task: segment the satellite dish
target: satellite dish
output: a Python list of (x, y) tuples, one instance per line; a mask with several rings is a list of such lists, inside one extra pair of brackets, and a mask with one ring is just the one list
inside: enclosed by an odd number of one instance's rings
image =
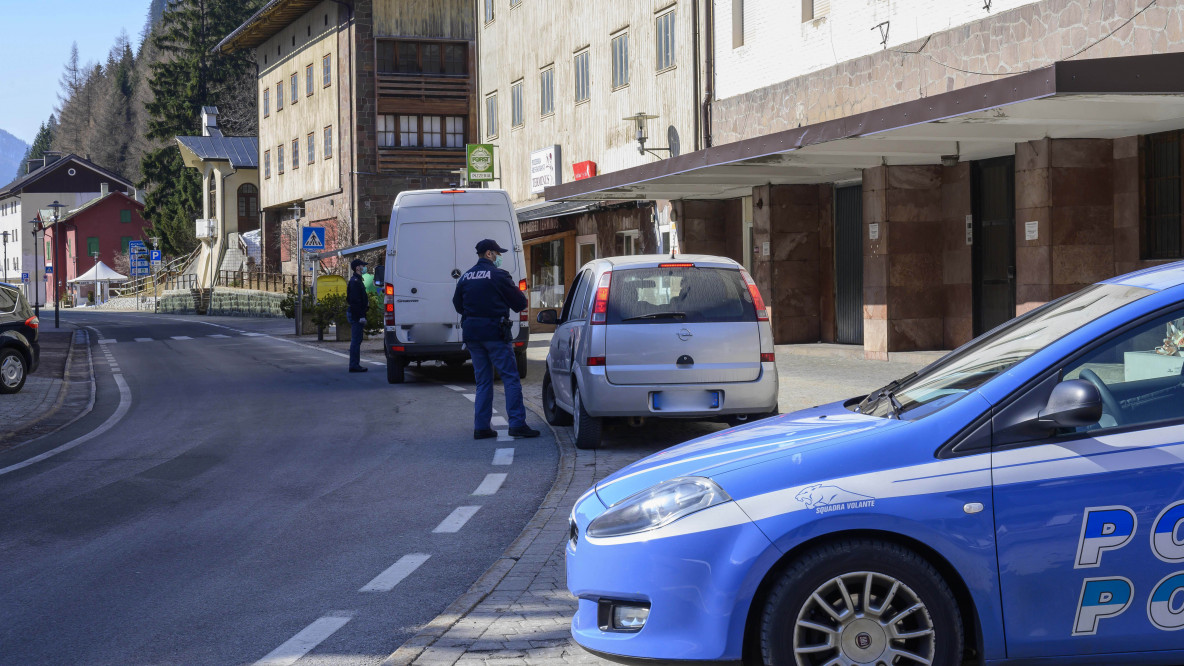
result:
[(668, 145), (671, 157), (677, 157), (680, 153), (680, 142), (679, 135), (676, 128), (672, 125), (668, 127), (667, 136)]

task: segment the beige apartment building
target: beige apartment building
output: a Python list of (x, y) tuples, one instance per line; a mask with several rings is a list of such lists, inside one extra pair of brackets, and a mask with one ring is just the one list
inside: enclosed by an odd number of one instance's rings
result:
[(476, 138), (473, 69), (473, 5), (465, 0), (440, 0), (431, 4), (406, 0), (359, 0), (349, 3), (326, 0), (272, 0), (216, 47), (224, 52), (254, 48), (258, 69), (260, 203), (263, 217), (265, 267), (294, 274), (299, 225), (325, 227), (326, 249), (337, 249), (385, 237), (394, 198), (403, 190), (456, 185), (464, 163), (465, 145)]
[[(698, 0), (613, 0), (596, 4), (571, 0), (477, 0), (477, 44), (480, 66), (478, 85), (482, 143), (494, 144), (498, 178), (491, 185), (507, 189), (518, 211), (529, 266), (532, 309), (559, 306), (579, 266), (594, 257), (670, 250), (670, 209), (643, 197), (601, 205), (597, 202), (555, 206), (543, 199), (544, 187), (582, 181), (595, 175), (659, 162), (673, 154), (692, 152), (703, 146), (705, 119), (698, 102), (705, 93), (706, 80), (701, 66), (707, 37), (702, 5)], [(639, 150), (636, 114), (645, 114), (646, 152)]]

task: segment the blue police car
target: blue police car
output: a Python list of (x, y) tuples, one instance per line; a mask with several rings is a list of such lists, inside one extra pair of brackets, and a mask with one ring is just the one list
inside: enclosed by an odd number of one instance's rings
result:
[(1184, 262), (1122, 276), (1059, 299), (990, 331), (925, 368), (862, 398), (787, 414), (684, 443), (626, 467), (591, 488), (573, 507), (567, 552), (568, 587), (579, 600), (571, 631), (582, 647), (612, 659), (820, 665), (1095, 664), (1184, 664)]

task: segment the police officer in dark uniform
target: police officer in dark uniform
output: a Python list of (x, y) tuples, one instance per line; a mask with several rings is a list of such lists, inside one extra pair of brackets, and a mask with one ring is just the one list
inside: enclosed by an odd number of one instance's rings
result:
[(351, 338), (349, 352), (349, 372), (365, 372), (369, 370), (360, 364), (360, 348), (369, 302), (363, 277), (367, 263), (360, 259), (354, 259), (351, 263), (351, 276), (347, 286), (347, 319), (351, 326)]
[(528, 306), (527, 299), (515, 284), (510, 273), (500, 268), (501, 254), (508, 252), (494, 241), (486, 238), (476, 245), (479, 262), (459, 278), (453, 297), (454, 308), (462, 317), (463, 339), (471, 355), (476, 381), (474, 439), (484, 439), (498, 436), (491, 426), (493, 394), (493, 368), (500, 373), (505, 391), (506, 408), (509, 419), (509, 434), (514, 437), (536, 437), (541, 433), (527, 426), (520, 381), (512, 345), (503, 332), (503, 321), (507, 321), (509, 309), (519, 313)]

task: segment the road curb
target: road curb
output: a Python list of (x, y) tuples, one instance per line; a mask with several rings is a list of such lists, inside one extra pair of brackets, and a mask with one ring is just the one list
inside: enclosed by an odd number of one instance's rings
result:
[(526, 406), (545, 423), (551, 432), (560, 455), (555, 480), (539, 508), (517, 538), (469, 589), (452, 603), (439, 615), (382, 661), (380, 666), (407, 666), (411, 664), (491, 594), (511, 570), (528, 548), (539, 536), (547, 523), (561, 507), (562, 499), (569, 490), (575, 471), (575, 453), (573, 444), (568, 437), (546, 422), (542, 414), (542, 406), (532, 400), (523, 398)]
[[(75, 328), (72, 332), (57, 397), (53, 402), (42, 414), (25, 424), (18, 430), (13, 431), (0, 440), (0, 450), (11, 450), (27, 445), (67, 427), (88, 414), (93, 408), (96, 389), (93, 362), (90, 352), (91, 341), (89, 332), (81, 328)], [(65, 421), (55, 421), (63, 406), (68, 402), (80, 402), (83, 380), (87, 385), (89, 399), (85, 405), (81, 405), (81, 410)], [(75, 356), (80, 344), (86, 348), (87, 354), (85, 361)], [(80, 333), (85, 338), (83, 343), (78, 340)]]

